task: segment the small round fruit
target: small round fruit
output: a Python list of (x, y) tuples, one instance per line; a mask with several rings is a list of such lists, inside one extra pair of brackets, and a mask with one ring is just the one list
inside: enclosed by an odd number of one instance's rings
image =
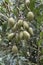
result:
[(26, 29), (30, 28), (29, 27), (28, 23), (25, 21), (23, 23), (23, 27)]
[(17, 25), (15, 24), (12, 28), (13, 31), (16, 31), (17, 29)]
[(33, 35), (33, 30), (30, 26), (29, 28), (29, 32)]
[(23, 24), (23, 20), (19, 19), (21, 20), (18, 20), (18, 27), (22, 26)]
[(16, 33), (15, 40), (16, 43), (19, 43), (20, 39), (19, 35), (20, 34)]
[(15, 54), (19, 53), (18, 52), (18, 49), (16, 45), (15, 44), (12, 48), (12, 52)]
[(0, 34), (2, 31), (2, 26), (0, 26)]
[(27, 52), (27, 55), (30, 56), (30, 54), (31, 53)]
[(30, 39), (30, 35), (27, 31), (23, 31), (24, 40), (25, 39), (27, 40)]
[(10, 27), (14, 26), (15, 22), (15, 21), (12, 17), (8, 19), (8, 24)]
[(0, 37), (1, 39), (1, 34)]
[(14, 33), (10, 33), (9, 35), (8, 33), (8, 40), (10, 40), (14, 37)]
[(26, 0), (25, 2), (26, 4), (30, 4), (30, 0)]
[(0, 38), (0, 43), (2, 40), (2, 38)]
[(22, 32), (24, 30), (22, 26), (20, 29)]
[(28, 12), (27, 16), (30, 21), (34, 19), (34, 15), (33, 12)]
[(23, 32), (21, 31), (19, 35), (20, 39), (24, 38), (23, 37)]

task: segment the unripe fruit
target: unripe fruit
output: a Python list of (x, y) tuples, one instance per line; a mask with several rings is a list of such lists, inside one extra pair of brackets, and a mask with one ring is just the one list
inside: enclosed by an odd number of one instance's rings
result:
[(31, 53), (27, 52), (27, 55), (30, 56), (30, 54)]
[(16, 43), (18, 43), (20, 40), (19, 34), (17, 32), (15, 38)]
[(10, 27), (14, 26), (15, 22), (15, 21), (12, 17), (8, 19), (8, 24)]
[(1, 34), (0, 37), (1, 39)]
[(33, 35), (33, 30), (30, 26), (29, 28), (29, 32)]
[(21, 31), (19, 35), (20, 39), (23, 39), (23, 32)]
[(19, 53), (18, 52), (18, 49), (16, 45), (15, 44), (12, 48), (12, 52), (15, 54)]
[(26, 4), (30, 4), (30, 0), (26, 0), (25, 2)]
[(28, 29), (29, 27), (28, 23), (25, 21), (24, 20), (23, 25), (24, 29)]
[(23, 31), (24, 40), (25, 39), (27, 40), (30, 39), (30, 35), (27, 31)]
[(0, 26), (0, 32), (2, 32), (2, 26)]
[(30, 21), (34, 19), (34, 15), (33, 12), (28, 12), (27, 16)]
[(0, 43), (2, 40), (2, 38), (0, 34)]
[(21, 20), (18, 20), (18, 27), (22, 26), (23, 24), (23, 20), (19, 19)]
[(15, 24), (12, 28), (13, 31), (16, 31), (17, 29), (17, 25)]
[(0, 43), (2, 40), (2, 38), (0, 38)]
[(14, 33), (10, 33), (9, 35), (8, 33), (8, 40), (10, 40), (14, 37)]
[(20, 29), (22, 32), (24, 30), (22, 26)]

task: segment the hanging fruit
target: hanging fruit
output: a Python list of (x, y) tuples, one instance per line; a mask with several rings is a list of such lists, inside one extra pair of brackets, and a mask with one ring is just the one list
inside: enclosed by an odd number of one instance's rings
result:
[(29, 31), (31, 35), (33, 35), (33, 31), (32, 27), (29, 27)]
[(23, 31), (24, 40), (25, 39), (27, 40), (30, 39), (30, 35), (27, 31)]
[(31, 11), (27, 13), (27, 17), (30, 21), (34, 19), (34, 16), (33, 11), (32, 13)]
[(10, 33), (9, 35), (8, 33), (8, 40), (9, 40), (13, 39), (14, 35), (14, 33)]
[(19, 28), (20, 27), (23, 25), (23, 20), (19, 19), (21, 20), (18, 20), (18, 24), (17, 22)]
[(8, 25), (11, 27), (13, 27), (15, 23), (15, 21), (11, 16), (8, 20)]
[(19, 53), (18, 52), (18, 49), (16, 45), (15, 44), (12, 48), (12, 52), (15, 54)]
[(23, 28), (28, 30), (29, 26), (29, 25), (25, 20), (23, 23)]

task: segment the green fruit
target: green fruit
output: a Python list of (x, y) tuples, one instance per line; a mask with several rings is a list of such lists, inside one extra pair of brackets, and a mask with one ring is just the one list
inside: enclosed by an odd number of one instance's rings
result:
[(8, 40), (10, 40), (14, 37), (14, 33), (10, 33), (9, 35), (8, 33)]
[(2, 38), (0, 38), (0, 43), (2, 40)]
[(29, 28), (29, 32), (33, 35), (33, 30), (30, 26)]
[(1, 39), (1, 34), (0, 37)]
[(20, 29), (22, 32), (24, 30), (22, 26)]
[(0, 34), (2, 31), (2, 26), (0, 26)]
[(23, 32), (21, 31), (19, 35), (20, 39), (23, 39)]
[(23, 20), (19, 19), (21, 20), (18, 20), (18, 27), (21, 27), (23, 24)]
[(16, 31), (17, 29), (17, 24), (15, 24), (12, 28), (13, 31)]
[(28, 23), (25, 21), (24, 20), (23, 25), (24, 29), (28, 29), (29, 27)]
[(27, 40), (30, 39), (30, 35), (27, 31), (23, 31), (24, 40), (25, 39)]
[(34, 15), (33, 12), (28, 12), (27, 16), (30, 21), (34, 19)]
[(15, 22), (15, 21), (12, 17), (8, 19), (8, 24), (10, 27), (14, 26)]
[(30, 56), (30, 54), (31, 53), (27, 52), (27, 55)]
[(2, 38), (0, 34), (0, 43), (2, 40)]
[(15, 54), (19, 53), (18, 52), (18, 49), (16, 45), (15, 44), (12, 48), (12, 52)]
[(25, 2), (26, 4), (30, 4), (30, 0), (26, 0)]
[(17, 32), (15, 38), (16, 43), (19, 43), (20, 39), (19, 34)]

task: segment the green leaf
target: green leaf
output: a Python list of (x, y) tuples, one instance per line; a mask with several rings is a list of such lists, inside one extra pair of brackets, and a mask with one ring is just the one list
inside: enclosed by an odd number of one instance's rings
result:
[(43, 4), (43, 0), (41, 0), (42, 5)]
[(40, 38), (42, 38), (43, 34), (43, 32), (40, 32)]
[(5, 0), (5, 2), (9, 3), (9, 0)]
[(38, 41), (38, 46), (40, 46), (42, 42), (42, 39)]
[(2, 26), (3, 31), (6, 31), (7, 27), (7, 22), (5, 21)]
[(42, 46), (41, 53), (43, 56), (43, 48)]

